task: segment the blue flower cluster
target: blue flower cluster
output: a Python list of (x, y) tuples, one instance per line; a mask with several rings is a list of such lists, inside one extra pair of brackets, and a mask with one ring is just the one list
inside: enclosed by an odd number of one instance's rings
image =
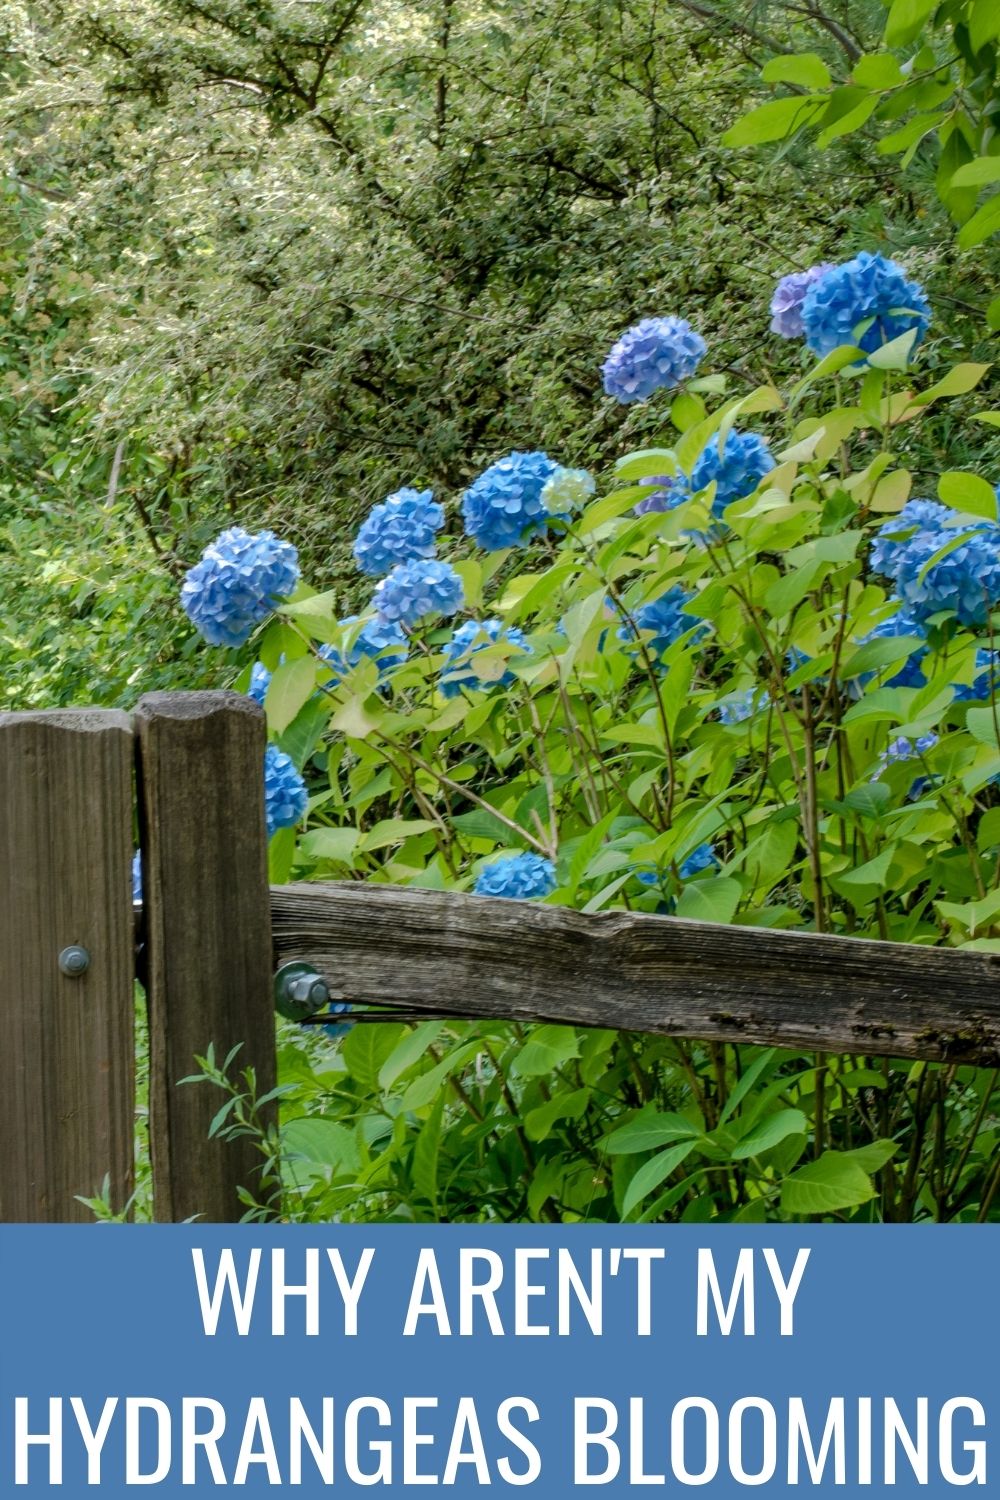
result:
[(270, 615), (278, 600), (292, 593), (299, 577), (297, 550), (267, 530), (255, 535), (237, 526), (222, 532), (205, 550), (199, 562), (188, 571), (181, 587), (181, 603), (189, 618), (209, 644), (221, 646), (242, 646), (255, 626)]
[(263, 707), (271, 679), (271, 672), (258, 660), (252, 666), (250, 680), (247, 690), (247, 695)]
[(713, 513), (720, 516), (727, 505), (751, 494), (763, 477), (775, 467), (775, 461), (765, 440), (756, 433), (742, 432), (734, 428), (727, 435), (720, 454), (719, 442), (714, 439), (708, 444), (694, 464), (690, 478), (691, 492), (701, 491), (714, 481), (716, 489), (712, 507)]
[(504, 854), (481, 870), (474, 884), (474, 894), (514, 899), (533, 899), (545, 897), (557, 888), (556, 868), (550, 860), (531, 852)]
[[(871, 548), (872, 567), (894, 581), (897, 595), (917, 620), (924, 621), (939, 611), (952, 611), (963, 625), (983, 625), (991, 608), (1000, 600), (1000, 526), (985, 520), (955, 527), (943, 523), (955, 514), (931, 501), (909, 501), (900, 513), (880, 529)], [(951, 549), (936, 561), (931, 561), (945, 546)]]
[(413, 627), (421, 621), (437, 615), (451, 616), (460, 608), (463, 600), (463, 586), (460, 576), (449, 563), (431, 559), (417, 559), (397, 565), (376, 587), (371, 603), (382, 624), (394, 624), (404, 627)]
[(596, 492), (596, 482), (588, 470), (577, 468), (557, 467), (545, 482), (541, 494), (543, 506), (550, 516), (565, 520), (573, 511), (583, 508)]
[(685, 319), (670, 316), (644, 319), (624, 333), (613, 346), (601, 367), (605, 393), (623, 404), (645, 399), (661, 388), (672, 388), (693, 375), (706, 351), (706, 343)]
[(132, 897), (133, 903), (141, 903), (143, 899), (142, 864), (140, 851), (136, 851), (133, 857), (131, 869), (132, 891)]
[(856, 257), (827, 271), (808, 287), (801, 305), (801, 318), (807, 344), (817, 354), (824, 355), (841, 346), (854, 345), (869, 353), (912, 329), (917, 329), (917, 343), (930, 323), (930, 307), (921, 287), (909, 278), (898, 264), (879, 255), (862, 251)]
[[(652, 632), (652, 638), (648, 643), (649, 650), (656, 655), (660, 655), (689, 630), (699, 624), (700, 617), (684, 612), (684, 608), (695, 596), (677, 585), (673, 585), (665, 593), (641, 606), (631, 613), (638, 631)], [(636, 633), (630, 621), (624, 621), (619, 627), (617, 633), (619, 639), (626, 642), (637, 640)]]
[[(923, 622), (907, 609), (898, 607), (895, 612), (879, 623), (857, 643), (861, 645), (877, 640), (913, 637), (925, 640), (925, 628)], [(922, 666), (929, 649), (925, 643), (912, 653), (903, 664), (884, 684), (890, 687), (918, 687), (924, 685), (926, 681)], [(861, 673), (856, 682), (861, 689), (876, 677), (877, 672)]]
[(633, 513), (638, 516), (653, 513), (664, 513), (677, 507), (691, 497), (690, 492), (681, 480), (668, 475), (647, 477), (639, 482), (643, 485), (654, 486), (649, 493), (637, 502), (633, 508)]
[[(877, 769), (872, 779), (877, 780), (880, 776), (891, 765), (920, 758), (932, 749), (938, 742), (938, 734), (931, 732), (914, 740), (902, 736), (890, 742), (880, 756)], [(918, 777), (909, 786), (907, 796), (911, 799), (918, 797), (929, 784), (929, 777)]]
[[(343, 678), (364, 659), (376, 659), (380, 675), (406, 660), (408, 653), (407, 637), (399, 624), (376, 616), (368, 620), (355, 638), (346, 655), (334, 644), (320, 646), (319, 655), (331, 666), (331, 676), (322, 684), (327, 687)], [(357, 624), (359, 616), (349, 616), (338, 623), (346, 630)]]
[(781, 278), (777, 284), (770, 306), (772, 316), (771, 331), (784, 338), (802, 338), (805, 332), (802, 318), (802, 308), (806, 294), (814, 282), (834, 268), (832, 263), (822, 262), (802, 272), (795, 272)]
[(264, 784), (267, 831), (270, 838), (279, 829), (296, 826), (306, 811), (308, 800), (306, 786), (292, 759), (273, 744), (267, 744), (264, 762)]
[(996, 650), (979, 647), (976, 652), (975, 661), (976, 677), (971, 685), (955, 684), (955, 701), (979, 702), (989, 700), (1000, 692), (1000, 653)]
[(550, 514), (542, 497), (545, 486), (559, 468), (545, 453), (538, 451), (526, 452), (514, 451), (490, 466), (473, 481), (463, 496), (462, 511), (466, 533), (486, 551), (497, 551), (523, 543), (546, 529)]
[(358, 531), (353, 547), (355, 560), (363, 573), (376, 577), (385, 574), (395, 565), (412, 559), (434, 557), (436, 549), (436, 533), (444, 523), (444, 508), (434, 501), (432, 491), (402, 488), (374, 507)]
[(700, 873), (718, 866), (718, 858), (714, 848), (710, 843), (706, 842), (697, 847), (679, 866), (679, 873), (682, 880), (687, 880)]
[(480, 622), (470, 619), (457, 628), (443, 649), (447, 664), (440, 677), (440, 688), (446, 698), (454, 698), (463, 689), (484, 690), (511, 685), (516, 679), (515, 674), (507, 668), (499, 677), (485, 678), (477, 673), (473, 659), (476, 654), (497, 643), (507, 644), (526, 654), (530, 654), (531, 648), (522, 631), (516, 626), (505, 626), (501, 620), (493, 618)]

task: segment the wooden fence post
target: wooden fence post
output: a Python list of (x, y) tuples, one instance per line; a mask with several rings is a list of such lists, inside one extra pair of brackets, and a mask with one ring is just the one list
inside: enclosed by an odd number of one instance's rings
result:
[(178, 1080), (198, 1072), (194, 1059), (213, 1044), (220, 1065), (231, 1048), (242, 1043), (232, 1071), (253, 1065), (259, 1095), (272, 1091), (276, 1078), (271, 931), (263, 793), (264, 717), (257, 703), (235, 692), (153, 693), (140, 700), (135, 716), (145, 911), (146, 977), (150, 1024), (150, 1127), (155, 1217), (161, 1221), (236, 1222), (244, 1212), (236, 1188), (256, 1189), (262, 1159), (252, 1140), (209, 1139), (210, 1122), (226, 1098), (208, 1083), (178, 1086)]
[[(115, 711), (69, 710), (50, 712), (0, 713), (0, 1222), (92, 1222), (92, 1212), (76, 1201), (76, 1195), (95, 1196), (107, 1174), (114, 1208), (121, 1211), (132, 1189), (134, 1146), (134, 945), (130, 877), (132, 838), (132, 735), (127, 715)], [(86, 954), (64, 955), (74, 947)]]

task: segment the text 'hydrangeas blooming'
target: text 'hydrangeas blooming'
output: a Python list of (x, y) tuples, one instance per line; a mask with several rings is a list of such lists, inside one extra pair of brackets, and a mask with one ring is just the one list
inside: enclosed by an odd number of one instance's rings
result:
[(515, 674), (495, 658), (477, 665), (474, 658), (492, 645), (503, 644), (511, 647), (521, 654), (528, 654), (532, 650), (522, 631), (515, 626), (505, 626), (501, 620), (493, 618), (481, 622), (470, 620), (463, 623), (445, 644), (443, 650), (447, 664), (440, 677), (440, 688), (445, 697), (453, 698), (463, 689), (485, 689), (509, 686), (516, 680)]
[(555, 868), (551, 860), (530, 852), (505, 854), (481, 870), (474, 885), (474, 894), (514, 899), (536, 899), (546, 896), (556, 889), (557, 881)]
[(544, 487), (559, 467), (542, 451), (525, 452), (514, 451), (485, 469), (467, 489), (462, 499), (462, 513), (467, 534), (486, 551), (497, 551), (523, 543), (546, 529), (550, 515), (543, 498)]
[(269, 838), (281, 828), (293, 827), (300, 821), (306, 811), (308, 800), (306, 786), (292, 759), (273, 744), (268, 744), (265, 751), (264, 768), (264, 787), (267, 830)]
[(807, 344), (817, 354), (824, 355), (841, 346), (853, 345), (869, 353), (914, 328), (919, 342), (930, 321), (930, 307), (920, 286), (909, 278), (898, 264), (879, 255), (863, 251), (854, 258), (829, 270), (808, 287), (801, 308), (801, 317)]
[(463, 602), (463, 586), (460, 576), (450, 564), (432, 559), (418, 559), (399, 564), (377, 586), (371, 603), (383, 623), (396, 624), (403, 627), (412, 627), (421, 621), (438, 615), (449, 616), (457, 612)]
[(412, 559), (433, 557), (436, 549), (436, 533), (444, 523), (444, 508), (434, 501), (432, 491), (403, 488), (374, 507), (360, 528), (353, 546), (354, 557), (360, 570), (370, 576), (378, 577), (387, 573), (395, 565)]
[(706, 351), (705, 341), (685, 319), (672, 316), (647, 318), (627, 330), (614, 344), (601, 368), (605, 393), (624, 404), (648, 398), (658, 389), (672, 388), (693, 376)]
[(297, 550), (267, 530), (255, 535), (235, 526), (221, 533), (205, 550), (199, 562), (188, 571), (181, 587), (181, 603), (189, 618), (210, 645), (239, 646), (246, 641), (254, 627), (268, 617), (279, 600), (292, 593), (299, 577)]

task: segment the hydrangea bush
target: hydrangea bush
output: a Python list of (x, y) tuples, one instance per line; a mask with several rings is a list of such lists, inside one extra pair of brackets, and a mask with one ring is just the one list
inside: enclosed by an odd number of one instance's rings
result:
[[(600, 910), (615, 908), (731, 923), (1000, 950), (1000, 761), (992, 612), (1000, 605), (1000, 527), (992, 476), (930, 469), (920, 445), (921, 420), (938, 404), (974, 391), (986, 367), (968, 364), (924, 377), (911, 367), (931, 314), (921, 290), (897, 264), (865, 253), (780, 282), (770, 309), (776, 336), (802, 338), (804, 376), (791, 390), (698, 374), (707, 343), (680, 317), (647, 318), (621, 336), (602, 364), (603, 389), (614, 402), (660, 402), (662, 440), (598, 476), (578, 468), (579, 454), (514, 453), (496, 458), (442, 507), (419, 489), (400, 490), (361, 525), (356, 552), (362, 572), (385, 568), (362, 618), (339, 618), (332, 598), (301, 585), (284, 603), (272, 577), (254, 583), (274, 611), (240, 683), (263, 700), (275, 744), (309, 782), (309, 818), (272, 841), (273, 878), (365, 879)], [(599, 1032), (390, 1022), (349, 1032), (339, 1044), (339, 1085), (315, 1074), (325, 1116), (362, 1131), (307, 1173), (311, 1208), (356, 1213), (359, 1173), (373, 1214), (572, 1218), (973, 1217), (997, 1189), (982, 1152), (967, 1153), (957, 1177), (936, 1168), (925, 1111), (936, 1106), (945, 1138), (990, 1120), (987, 1086), (974, 1075), (837, 1058), (801, 1057)], [(258, 608), (222, 586), (214, 561), (185, 602), (209, 639), (235, 643)], [(447, 1156), (461, 1149), (475, 1159), (471, 1200), (449, 1192)], [(308, 1161), (317, 1133), (289, 1127), (291, 1148)], [(275, 768), (273, 797), (305, 817)]]

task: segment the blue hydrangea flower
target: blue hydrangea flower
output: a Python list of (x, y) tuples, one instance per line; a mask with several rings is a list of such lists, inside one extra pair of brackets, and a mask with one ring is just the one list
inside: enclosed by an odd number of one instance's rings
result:
[(187, 572), (181, 588), (181, 602), (186, 614), (209, 644), (223, 646), (238, 646), (244, 643), (255, 626), (270, 614), (279, 600), (293, 592), (299, 576), (297, 550), (267, 530), (254, 535), (238, 526), (222, 532), (204, 551), (199, 562)]
[(257, 661), (252, 665), (250, 680), (247, 690), (247, 695), (263, 707), (268, 688), (271, 680), (271, 673), (261, 662)]
[(131, 869), (132, 889), (132, 897), (133, 903), (141, 903), (143, 899), (142, 864), (140, 851), (136, 851), (133, 857)]
[[(336, 1022), (322, 1025), (320, 1028), (325, 1035), (332, 1039), (336, 1039), (350, 1031), (351, 1027), (351, 1022)], [(350, 1002), (331, 1002), (326, 1013), (331, 1016), (344, 1014), (351, 1010)]]
[(879, 528), (871, 545), (871, 563), (874, 571), (891, 578), (895, 576), (896, 564), (901, 554), (900, 550), (914, 533), (921, 531), (939, 532), (946, 528), (949, 517), (955, 514), (938, 502), (924, 499), (912, 499), (907, 502), (899, 513), (888, 520)]
[[(693, 599), (694, 595), (683, 590), (680, 585), (674, 585), (661, 596), (644, 604), (631, 613), (638, 630), (652, 632), (652, 638), (648, 643), (648, 649), (658, 656), (683, 635), (699, 623), (700, 617), (683, 612), (684, 606)], [(618, 639), (628, 642), (637, 639), (630, 621), (623, 621), (617, 630)]]
[(417, 559), (397, 565), (377, 586), (371, 603), (382, 623), (397, 624), (403, 627), (412, 627), (424, 619), (437, 615), (450, 616), (457, 612), (463, 601), (463, 586), (460, 576), (449, 563), (428, 559)]
[(735, 725), (746, 721), (767, 706), (769, 699), (767, 692), (758, 688), (749, 688), (730, 694), (719, 702), (717, 706), (720, 723), (727, 726)]
[(474, 884), (474, 894), (515, 899), (534, 899), (546, 896), (557, 888), (556, 868), (550, 860), (531, 852), (505, 854), (481, 870)]
[(382, 576), (398, 563), (417, 558), (429, 558), (436, 554), (436, 533), (444, 523), (444, 508), (434, 501), (432, 491), (403, 488), (391, 495), (382, 503), (374, 507), (360, 528), (353, 546), (355, 560), (362, 572), (374, 577)]
[(564, 519), (574, 511), (583, 508), (596, 492), (596, 481), (589, 471), (579, 468), (557, 467), (545, 482), (541, 494), (543, 506), (550, 516)]
[(463, 688), (487, 690), (497, 687), (506, 687), (516, 681), (515, 673), (508, 669), (498, 678), (482, 678), (476, 671), (473, 659), (477, 653), (498, 642), (511, 645), (527, 655), (532, 650), (522, 631), (516, 626), (505, 626), (501, 620), (493, 618), (480, 622), (471, 619), (458, 627), (443, 648), (447, 663), (440, 676), (440, 688), (445, 698), (454, 698)]
[[(346, 658), (341, 650), (331, 643), (319, 647), (319, 655), (331, 666), (331, 676), (325, 680), (324, 687), (339, 681), (364, 659), (376, 659), (380, 676), (406, 660), (408, 653), (407, 637), (399, 624), (375, 616), (367, 621), (348, 650)], [(346, 630), (355, 625), (360, 617), (351, 615), (338, 623)]]
[(734, 501), (750, 495), (764, 476), (775, 467), (775, 461), (765, 440), (758, 434), (740, 431), (734, 428), (727, 435), (721, 454), (717, 439), (713, 439), (706, 447), (694, 464), (690, 478), (691, 492), (701, 491), (714, 481), (717, 487), (712, 506), (713, 513), (720, 516), (727, 505)]
[(930, 306), (920, 286), (909, 278), (898, 264), (879, 255), (863, 251), (852, 259), (829, 270), (808, 288), (802, 304), (801, 315), (807, 344), (816, 354), (824, 355), (841, 346), (854, 345), (869, 353), (915, 327), (918, 343), (930, 321)]
[[(938, 742), (938, 734), (931, 732), (914, 740), (904, 737), (899, 737), (889, 743), (880, 756), (876, 771), (872, 779), (877, 780), (890, 765), (919, 758), (931, 750)], [(907, 791), (907, 797), (911, 800), (919, 796), (930, 783), (930, 779), (925, 776), (914, 779)]]
[(813, 283), (828, 272), (834, 269), (832, 263), (822, 262), (802, 272), (794, 272), (781, 278), (777, 284), (770, 305), (772, 320), (770, 326), (771, 331), (784, 338), (802, 338), (805, 331), (802, 319), (802, 306), (807, 292)]
[(955, 684), (955, 701), (988, 701), (1000, 691), (1000, 651), (979, 647), (976, 652), (975, 659), (976, 677), (971, 685)]
[(624, 404), (645, 399), (661, 388), (672, 388), (693, 375), (706, 351), (705, 341), (686, 320), (672, 316), (644, 319), (624, 333), (613, 346), (602, 366), (604, 392)]
[(462, 511), (466, 533), (486, 551), (497, 551), (527, 542), (533, 536), (545, 531), (550, 516), (542, 496), (546, 484), (559, 468), (543, 451), (524, 452), (514, 451), (490, 466), (473, 481), (463, 496)]
[[(925, 636), (925, 625), (910, 610), (899, 608), (865, 635), (857, 644), (862, 645), (875, 640), (913, 636), (923, 640)], [(925, 643), (911, 654), (885, 685), (892, 687), (922, 687), (926, 681), (922, 666), (929, 649)], [(876, 672), (861, 673), (854, 681), (862, 688), (877, 676)]]
[(718, 858), (712, 845), (707, 842), (697, 847), (679, 866), (679, 872), (681, 879), (686, 880), (718, 865)]
[[(912, 501), (878, 532), (871, 548), (872, 566), (893, 580), (898, 595), (920, 621), (939, 611), (952, 610), (964, 625), (983, 625), (991, 608), (1000, 598), (1000, 525), (983, 520), (957, 527), (942, 524), (955, 513), (930, 501)], [(935, 562), (930, 562), (941, 549), (950, 545), (952, 550)]]
[(692, 497), (690, 492), (680, 479), (667, 475), (651, 476), (638, 482), (644, 485), (654, 486), (649, 493), (637, 502), (633, 508), (633, 514), (640, 515), (655, 513), (664, 513), (677, 507)]
[(265, 751), (264, 775), (265, 806), (268, 838), (280, 829), (295, 826), (305, 814), (308, 801), (306, 786), (292, 759), (273, 744), (268, 744)]

